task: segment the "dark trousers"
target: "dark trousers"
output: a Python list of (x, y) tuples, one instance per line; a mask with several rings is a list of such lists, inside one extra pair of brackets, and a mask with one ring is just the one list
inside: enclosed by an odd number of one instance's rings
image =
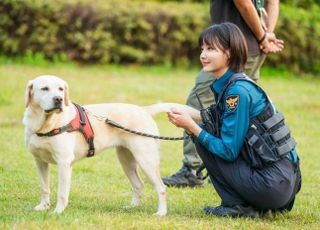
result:
[(208, 151), (200, 144), (195, 141), (198, 153), (204, 163), (212, 182), (212, 183), (221, 199), (222, 200), (221, 205), (227, 206), (231, 206), (239, 204), (250, 205), (261, 210), (277, 210), (281, 211), (286, 210), (290, 211), (293, 206), (296, 193), (301, 189), (301, 175), (299, 165), (296, 165), (286, 158), (284, 158), (270, 166), (260, 169), (252, 169), (242, 157), (241, 154), (234, 162), (228, 162), (216, 156)]

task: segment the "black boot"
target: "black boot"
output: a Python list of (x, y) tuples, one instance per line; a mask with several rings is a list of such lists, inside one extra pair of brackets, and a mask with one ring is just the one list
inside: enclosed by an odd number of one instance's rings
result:
[(174, 186), (175, 187), (194, 187), (203, 185), (204, 182), (202, 178), (202, 174), (201, 173), (197, 175), (196, 174), (196, 170), (192, 170), (192, 169), (186, 166), (183, 166), (179, 171), (169, 177), (162, 178), (163, 181), (166, 186), (170, 187)]
[(259, 212), (252, 207), (250, 206), (246, 206), (242, 205), (238, 204), (240, 205), (235, 205), (230, 207), (228, 206), (207, 207), (204, 208), (204, 212), (209, 215), (213, 215), (223, 217), (240, 217), (255, 218), (259, 217)]

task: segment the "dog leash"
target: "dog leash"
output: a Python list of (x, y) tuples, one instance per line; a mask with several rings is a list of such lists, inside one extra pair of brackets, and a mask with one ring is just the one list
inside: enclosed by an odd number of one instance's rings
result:
[(100, 121), (104, 121), (107, 124), (112, 126), (123, 130), (129, 133), (146, 137), (163, 140), (170, 140), (174, 141), (183, 140), (189, 136), (183, 137), (170, 137), (154, 135), (138, 131), (127, 128), (116, 122), (106, 117), (97, 115), (86, 109), (85, 110), (86, 112), (92, 116), (96, 118)]

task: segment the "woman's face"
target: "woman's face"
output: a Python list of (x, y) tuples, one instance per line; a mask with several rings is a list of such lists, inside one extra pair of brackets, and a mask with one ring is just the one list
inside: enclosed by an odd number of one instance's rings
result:
[(228, 69), (229, 68), (228, 63), (228, 52), (224, 52), (216, 47), (211, 46), (206, 44), (203, 44), (201, 48), (200, 60), (203, 66), (203, 70), (206, 72), (210, 72), (213, 73), (216, 78), (218, 78), (222, 76)]

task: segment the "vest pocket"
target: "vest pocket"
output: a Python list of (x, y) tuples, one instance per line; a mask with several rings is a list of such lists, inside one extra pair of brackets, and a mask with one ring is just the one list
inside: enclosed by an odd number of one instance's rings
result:
[(251, 125), (245, 138), (244, 144), (241, 150), (241, 153), (244, 158), (252, 167), (257, 168), (261, 168), (265, 165), (271, 164), (277, 161), (279, 159), (269, 146), (271, 145), (267, 143), (267, 139), (271, 137), (265, 136), (263, 137), (259, 132), (255, 125)]

